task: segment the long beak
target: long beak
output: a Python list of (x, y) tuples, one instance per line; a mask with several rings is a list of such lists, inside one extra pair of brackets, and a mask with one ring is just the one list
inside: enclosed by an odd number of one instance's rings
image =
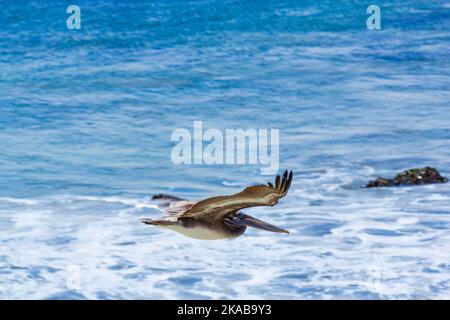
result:
[(233, 223), (242, 226), (246, 226), (260, 229), (273, 232), (281, 233), (285, 233), (289, 234), (289, 231), (255, 218), (251, 216), (244, 214), (240, 213), (234, 220), (233, 218)]

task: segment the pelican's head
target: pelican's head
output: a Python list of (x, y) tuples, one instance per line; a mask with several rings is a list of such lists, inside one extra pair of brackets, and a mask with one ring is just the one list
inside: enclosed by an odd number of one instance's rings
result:
[(289, 234), (289, 231), (276, 226), (261, 220), (255, 218), (242, 212), (238, 212), (238, 213), (235, 217), (231, 218), (226, 218), (226, 222), (232, 225), (232, 226), (241, 227), (250, 227), (257, 228), (262, 230), (280, 233), (284, 233)]

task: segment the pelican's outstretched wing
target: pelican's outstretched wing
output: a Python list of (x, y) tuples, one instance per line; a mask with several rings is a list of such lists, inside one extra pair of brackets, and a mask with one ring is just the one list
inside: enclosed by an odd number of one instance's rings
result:
[[(292, 170), (288, 175), (288, 171), (284, 171), (282, 180), (278, 174), (275, 180), (275, 185), (269, 182), (268, 185), (259, 185), (247, 187), (242, 191), (234, 195), (228, 196), (221, 196), (209, 198), (198, 202), (188, 210), (180, 217), (185, 218), (193, 218), (201, 216), (210, 216), (211, 220), (220, 219), (227, 215), (234, 213), (238, 210), (245, 208), (259, 206), (273, 206), (278, 203), (278, 200), (286, 195), (292, 182)], [(212, 218), (212, 214), (217, 217)]]

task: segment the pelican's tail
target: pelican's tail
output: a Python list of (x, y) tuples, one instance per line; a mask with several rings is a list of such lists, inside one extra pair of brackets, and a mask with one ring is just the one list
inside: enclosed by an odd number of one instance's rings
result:
[(154, 220), (152, 219), (144, 218), (139, 220), (145, 224), (153, 225), (163, 227), (173, 225), (178, 223), (166, 220)]

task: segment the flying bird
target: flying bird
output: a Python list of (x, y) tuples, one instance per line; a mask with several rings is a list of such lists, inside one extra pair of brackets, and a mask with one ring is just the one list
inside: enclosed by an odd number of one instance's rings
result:
[(286, 230), (255, 218), (240, 211), (242, 209), (259, 206), (273, 206), (277, 204), (279, 200), (286, 195), (291, 185), (293, 176), (292, 172), (285, 171), (282, 178), (278, 174), (273, 185), (270, 181), (267, 185), (257, 185), (248, 187), (236, 194), (227, 196), (220, 196), (209, 198), (199, 201), (190, 201), (166, 194), (162, 194), (154, 195), (152, 199), (159, 201), (158, 207), (164, 210), (166, 215), (163, 218), (155, 220), (151, 219), (140, 219), (142, 223), (173, 230), (191, 238), (206, 240), (215, 240), (220, 239), (235, 238), (241, 235), (246, 231), (247, 227), (251, 227), (273, 232), (282, 233), (290, 233)]

